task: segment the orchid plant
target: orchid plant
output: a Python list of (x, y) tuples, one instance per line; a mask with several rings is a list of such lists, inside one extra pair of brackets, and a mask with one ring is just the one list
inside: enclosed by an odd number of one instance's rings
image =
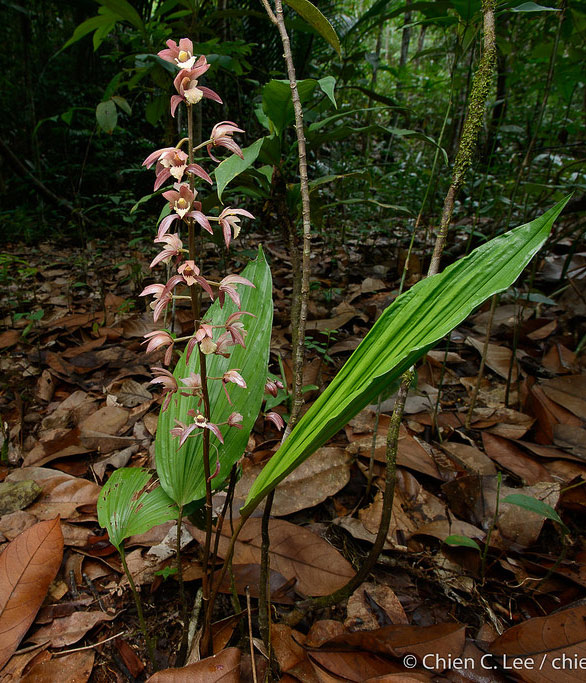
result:
[[(194, 324), (187, 335), (178, 336), (164, 326), (145, 335), (145, 354), (162, 353), (162, 362), (153, 366), (151, 384), (162, 386), (162, 405), (156, 441), (156, 466), (158, 479), (152, 483), (150, 473), (134, 468), (117, 469), (103, 488), (98, 503), (98, 518), (120, 553), (125, 567), (123, 541), (127, 536), (173, 518), (177, 520), (177, 570), (185, 631), (179, 659), (186, 653), (188, 613), (181, 568), (181, 521), (189, 504), (204, 505), (206, 537), (201, 556), (203, 601), (207, 608), (202, 612), (203, 650), (209, 643), (211, 576), (214, 567), (212, 493), (221, 487), (244, 451), (251, 430), (261, 408), (263, 392), (273, 393), (273, 383), (266, 381), (272, 317), (272, 286), (269, 269), (260, 248), (257, 260), (249, 264), (242, 275), (230, 273), (217, 280), (206, 276), (202, 256), (202, 235), (220, 229), (227, 250), (240, 233), (242, 218), (253, 219), (253, 215), (243, 208), (223, 207), (217, 215), (205, 215), (195, 182), (213, 183), (212, 176), (194, 159), (197, 152), (205, 149), (212, 163), (221, 163), (213, 153), (220, 147), (242, 158), (242, 152), (233, 135), (245, 132), (232, 121), (222, 121), (214, 125), (208, 139), (198, 143), (194, 140), (193, 109), (205, 99), (222, 104), (221, 96), (199, 82), (211, 66), (204, 56), (194, 56), (192, 40), (183, 37), (178, 44), (172, 39), (157, 56), (176, 65), (179, 70), (173, 82), (177, 93), (171, 97), (170, 108), (173, 118), (183, 103), (187, 109), (188, 132), (175, 147), (160, 148), (147, 156), (142, 165), (155, 170), (154, 191), (172, 183), (162, 194), (167, 203), (153, 242), (162, 249), (150, 263), (151, 270), (166, 266), (167, 281), (147, 285), (140, 296), (150, 296), (154, 323), (166, 322), (175, 305), (188, 301)], [(141, 624), (151, 657), (153, 651), (132, 577), (126, 572), (137, 603)], [(280, 416), (271, 413), (266, 417), (279, 427), (283, 427)], [(213, 303), (204, 314), (203, 294)], [(178, 355), (175, 371), (170, 369)]]

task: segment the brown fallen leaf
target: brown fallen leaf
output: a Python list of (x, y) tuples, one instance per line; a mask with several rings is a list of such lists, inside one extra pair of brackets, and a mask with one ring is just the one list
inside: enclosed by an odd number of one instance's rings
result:
[(566, 449), (573, 455), (586, 461), (586, 430), (579, 426), (568, 424), (556, 424), (553, 429), (554, 444)]
[(147, 683), (184, 683), (188, 681), (192, 683), (240, 683), (240, 669), (241, 651), (236, 648), (228, 648), (217, 654), (182, 668), (172, 668), (157, 672), (147, 680)]
[(493, 463), (488, 456), (477, 448), (463, 443), (446, 441), (442, 444), (441, 448), (457, 464), (468, 472), (483, 475), (496, 475), (496, 469)]
[[(271, 567), (287, 579), (296, 579), (295, 590), (304, 595), (315, 596), (326, 595), (343, 586), (354, 574), (352, 567), (334, 547), (309, 530), (283, 520), (271, 519), (269, 523), (269, 531), (271, 540), (270, 551), (270, 559)], [(234, 564), (260, 564), (261, 528), (261, 518), (252, 518), (245, 523), (236, 543), (233, 560)], [(219, 556), (224, 558), (228, 548), (230, 534), (229, 525), (224, 525), (220, 539)], [(204, 541), (204, 532), (194, 529), (192, 533), (200, 543)]]
[(63, 538), (58, 518), (39, 523), (28, 529), (11, 542), (0, 556), (0, 669), (6, 663), (15, 650), (34, 619), (44, 599), (48, 589), (59, 569), (63, 554)]
[(376, 583), (364, 583), (348, 598), (347, 609), (347, 615), (344, 624), (349, 631), (370, 631), (385, 625), (401, 623), (407, 624), (408, 620), (401, 603), (392, 589), (388, 586)]
[(276, 659), (282, 672), (285, 676), (289, 676), (288, 680), (293, 681), (303, 681), (303, 683), (319, 683), (319, 680), (315, 673), (313, 668), (307, 657), (307, 653), (302, 646), (306, 641), (306, 636), (299, 632), (284, 624), (271, 624), (271, 642)]
[[(248, 588), (251, 598), (259, 598), (260, 576), (260, 565), (256, 564), (241, 565), (233, 564), (232, 567), (233, 572), (235, 589), (239, 595), (245, 595)], [(293, 588), (293, 581), (289, 581), (280, 574), (272, 569), (270, 569), (269, 585), (270, 585), (271, 602), (278, 604), (293, 604), (295, 601), (295, 594)], [(232, 594), (231, 577), (224, 573), (222, 582), (218, 589), (221, 593)]]
[[(489, 343), (485, 362), (487, 367), (506, 380), (508, 379), (512, 356), (512, 351), (508, 348), (494, 344)], [(484, 340), (476, 339), (472, 337), (468, 337), (465, 342), (472, 346), (482, 355), (485, 343)], [(511, 379), (513, 383), (517, 381), (518, 377), (518, 371), (517, 362), (515, 361), (513, 367)]]
[[(66, 520), (96, 520), (95, 506), (101, 488), (95, 483), (54, 470), (40, 467), (24, 467), (18, 470), (14, 470), (5, 481), (20, 481), (24, 479), (32, 479), (41, 487), (42, 493), (36, 501), (26, 510), (41, 520), (54, 518), (57, 514)], [(94, 506), (94, 514), (82, 514), (76, 509), (81, 506)]]
[(66, 617), (54, 619), (52, 623), (42, 626), (33, 633), (29, 638), (33, 642), (39, 643), (50, 642), (52, 647), (62, 647), (70, 645), (76, 642), (86, 635), (95, 625), (104, 621), (112, 621), (117, 615), (110, 615), (100, 611), (90, 611), (88, 612), (76, 612)]
[(92, 672), (95, 654), (93, 650), (88, 650), (50, 659), (36, 664), (20, 679), (20, 683), (53, 683), (57, 681), (65, 682), (72, 681), (76, 683), (83, 683), (88, 680)]
[(490, 645), (490, 651), (495, 655), (506, 657), (510, 667), (514, 658), (519, 658), (519, 664), (514, 673), (525, 681), (532, 683), (542, 683), (554, 681), (558, 683), (575, 683), (584, 681), (584, 667), (579, 663), (586, 661), (586, 606), (580, 605), (575, 607), (569, 607), (548, 616), (532, 618), (507, 630)]
[(21, 334), (20, 330), (11, 329), (13, 330), (6, 330), (0, 334), (0, 349), (4, 349), (14, 345), (20, 340)]
[[(338, 492), (347, 484), (350, 478), (350, 465), (351, 459), (343, 448), (335, 446), (327, 446), (319, 449), (296, 469), (276, 488), (272, 511), (272, 515), (277, 517), (287, 515), (316, 505)], [(257, 464), (244, 468), (243, 475), (236, 486), (235, 497), (244, 500), (252, 484), (264, 466), (263, 464)]]
[(488, 456), (503, 468), (517, 475), (524, 484), (530, 485), (535, 484), (541, 481), (553, 481), (553, 479), (544, 466), (539, 463), (536, 459), (529, 456), (509, 440), (501, 437), (489, 432), (482, 431), (482, 439), (484, 448)]
[(586, 375), (573, 375), (554, 378), (542, 383), (541, 386), (547, 397), (565, 408), (581, 419), (586, 421)]
[(367, 679), (391, 673), (402, 672), (403, 668), (399, 663), (374, 654), (363, 652), (314, 651), (308, 654), (308, 658), (314, 669), (320, 683), (348, 682), (362, 683)]

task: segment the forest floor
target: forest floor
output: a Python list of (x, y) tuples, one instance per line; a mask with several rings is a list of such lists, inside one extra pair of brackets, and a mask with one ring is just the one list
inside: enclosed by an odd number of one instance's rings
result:
[[(383, 554), (368, 581), (338, 608), (300, 613), (293, 609), (298, 596), (327, 594), (344, 584), (366, 555), (381, 521), (386, 437), (394, 401), (391, 395), (363, 411), (278, 488), (271, 519), (273, 616), (272, 638), (283, 681), (452, 680), (506, 680), (511, 673), (525, 681), (584, 680), (586, 648), (586, 370), (584, 356), (574, 352), (586, 332), (586, 253), (567, 258), (571, 245), (560, 240), (555, 251), (537, 258), (533, 287), (542, 294), (527, 297), (526, 281), (500, 297), (495, 309), (484, 371), (469, 428), (466, 422), (487, 333), (490, 302), (459, 327), (418, 365), (416, 383), (408, 398), (400, 435), (393, 515)], [(1, 377), (0, 552), (23, 531), (59, 515), (65, 546), (61, 569), (29, 631), (0, 674), (2, 680), (144, 681), (151, 670), (137, 625), (136, 610), (116, 552), (97, 523), (96, 499), (111, 471), (124, 466), (152, 467), (160, 392), (149, 383), (160, 356), (144, 354), (143, 335), (155, 329), (145, 301), (137, 296), (149, 279), (152, 254), (111, 243), (91, 242), (83, 249), (50, 243), (8, 246), (0, 262)], [(309, 405), (334, 375), (397, 292), (403, 262), (394, 242), (381, 235), (334, 247), (316, 242), (304, 382)], [(128, 563), (143, 596), (161, 668), (173, 667), (180, 633), (180, 611), (175, 579), (164, 571), (173, 565), (173, 524), (168, 523), (127, 541)], [(243, 611), (235, 618), (228, 595), (219, 601), (214, 642), (223, 681), (253, 680), (244, 594), (248, 585), (255, 608), (259, 578), (260, 519), (249, 520), (234, 559), (235, 581)], [(291, 385), (289, 307), (291, 288), (290, 263), (280, 239), (251, 234), (244, 246), (251, 251), (261, 240), (272, 265), (275, 310), (270, 369)], [(237, 487), (234, 515), (258, 471), (276, 449), (280, 435), (259, 417), (241, 462), (243, 475)], [(186, 522), (183, 558), (190, 605), (200, 584), (199, 529)], [(193, 670), (192, 676), (164, 679), (216, 681), (220, 675)], [(188, 324), (189, 310), (177, 308), (176, 329)], [(266, 663), (258, 646), (255, 656), (260, 681)], [(287, 412), (287, 397), (282, 392), (272, 410)], [(417, 257), (407, 278), (409, 286), (420, 276)], [(502, 501), (511, 494), (522, 494), (521, 506)], [(564, 524), (544, 515), (555, 508)], [(562, 679), (556, 658), (566, 657)], [(417, 657), (416, 669), (409, 666), (410, 653)]]

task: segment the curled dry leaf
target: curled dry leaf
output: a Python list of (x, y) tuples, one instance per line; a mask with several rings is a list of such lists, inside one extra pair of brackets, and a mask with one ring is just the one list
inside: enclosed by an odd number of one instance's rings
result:
[(63, 553), (63, 537), (61, 531), (59, 518), (41, 522), (28, 529), (11, 542), (0, 556), (0, 668), (8, 661), (36, 616), (51, 583), (59, 570)]
[[(352, 566), (337, 550), (324, 540), (307, 529), (282, 520), (271, 519), (269, 524), (270, 542), (270, 563), (272, 568), (287, 579), (296, 579), (295, 590), (304, 595), (315, 596), (327, 595), (341, 587), (355, 574)], [(234, 564), (260, 564), (261, 530), (261, 518), (252, 518), (245, 523), (236, 543), (233, 560)], [(228, 525), (224, 525), (220, 539), (219, 552), (220, 557), (225, 557), (229, 542), (230, 529)], [(193, 533), (199, 543), (204, 541), (203, 531), (193, 529)]]
[(491, 644), (490, 651), (497, 656), (506, 656), (509, 662), (515, 657), (521, 658), (521, 664), (516, 672), (523, 680), (532, 683), (542, 683), (554, 681), (558, 683), (576, 683), (584, 680), (584, 668), (579, 665), (580, 661), (585, 661), (586, 655), (586, 606), (580, 605), (576, 607), (571, 607), (547, 616), (530, 619), (507, 630)]
[[(501, 377), (507, 380), (509, 375), (512, 356), (512, 351), (508, 348), (494, 344), (488, 344), (486, 359), (486, 366), (492, 370)], [(465, 342), (472, 346), (482, 355), (485, 343), (483, 339), (482, 340), (468, 337)], [(517, 362), (515, 361), (513, 367), (511, 379), (513, 383), (517, 381), (518, 377), (518, 373)]]
[(187, 680), (191, 683), (240, 683), (240, 669), (241, 651), (236, 648), (227, 648), (218, 654), (182, 668), (172, 668), (157, 672), (148, 679), (147, 683), (183, 683)]

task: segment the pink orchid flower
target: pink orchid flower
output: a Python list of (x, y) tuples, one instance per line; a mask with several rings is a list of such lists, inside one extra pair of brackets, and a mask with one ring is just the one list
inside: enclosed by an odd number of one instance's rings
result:
[(188, 155), (180, 149), (174, 148), (163, 148), (150, 154), (142, 164), (149, 169), (153, 163), (157, 162), (155, 171), (156, 175), (154, 190), (158, 189), (172, 176), (178, 183), (182, 180), (184, 173), (193, 173), (212, 185), (212, 180), (205, 170), (198, 164), (188, 164)]
[[(201, 212), (201, 203), (194, 200), (193, 205), (194, 210), (189, 212), (184, 218), (192, 218), (203, 228), (211, 234), (213, 234), (213, 230), (206, 216)], [(159, 225), (157, 239), (161, 238), (169, 229), (172, 223), (179, 218), (178, 214), (174, 213), (167, 216), (161, 221)]]
[(278, 413), (274, 412), (270, 412), (264, 417), (273, 423), (280, 432), (285, 426), (284, 420)]
[(178, 271), (183, 279), (183, 280), (187, 286), (192, 286), (197, 283), (208, 293), (213, 301), (213, 292), (210, 285), (205, 278), (200, 275), (200, 271), (195, 262), (191, 260), (188, 260), (179, 266)]
[(174, 256), (180, 257), (183, 251), (183, 244), (180, 238), (175, 234), (166, 234), (161, 239), (155, 238), (154, 243), (163, 243), (167, 245), (165, 249), (156, 256), (150, 264), (150, 269), (154, 268), (157, 264), (161, 263), (169, 264)]
[(195, 199), (195, 194), (189, 187), (187, 184), (180, 184), (176, 190), (170, 190), (163, 193), (163, 197), (168, 200), (171, 210), (175, 211), (178, 216), (182, 219), (189, 212)]
[(234, 302), (239, 309), (240, 307), (240, 297), (234, 286), (236, 284), (241, 284), (255, 288), (255, 285), (244, 277), (237, 275), (229, 275), (222, 279), (219, 286), (218, 297), (221, 308), (224, 304), (225, 295), (228, 295)]
[(236, 124), (230, 121), (223, 121), (216, 124), (213, 128), (210, 137), (212, 142), (207, 147), (208, 154), (213, 160), (219, 163), (219, 160), (211, 154), (212, 147), (223, 147), (236, 154), (243, 159), (243, 154), (241, 149), (231, 137), (234, 133), (244, 133), (244, 130), (238, 128)]
[(163, 365), (168, 365), (171, 361), (174, 343), (174, 340), (169, 333), (163, 330), (157, 330), (144, 335), (145, 341), (141, 344), (147, 344), (146, 353), (148, 354), (163, 346), (169, 345), (164, 357)]
[(191, 69), (196, 62), (196, 58), (193, 54), (193, 44), (191, 40), (187, 38), (181, 38), (178, 45), (172, 38), (166, 41), (168, 48), (161, 50), (158, 54), (159, 57), (167, 61), (174, 63), (181, 69)]
[(174, 86), (179, 94), (171, 96), (171, 114), (174, 118), (177, 107), (180, 102), (184, 101), (189, 105), (193, 105), (199, 103), (204, 97), (223, 104), (223, 102), (219, 95), (209, 88), (199, 85), (198, 78), (210, 68), (204, 56), (200, 58), (192, 69), (184, 69), (179, 72), (174, 81)]
[(222, 379), (222, 386), (228, 402), (232, 405), (232, 402), (227, 391), (226, 384), (230, 383), (234, 383), (243, 388), (248, 388), (244, 379), (236, 369), (230, 369), (223, 374)]
[(237, 238), (241, 229), (239, 216), (245, 216), (252, 219), (255, 218), (251, 213), (243, 209), (239, 209), (227, 207), (218, 216), (219, 223), (222, 228), (226, 246), (229, 247), (233, 232), (233, 239)]
[(242, 430), (242, 425), (243, 417), (240, 413), (236, 412), (232, 412), (228, 418), (227, 422), (228, 426), (237, 428)]
[(165, 369), (160, 367), (152, 367), (151, 371), (157, 375), (148, 384), (152, 384), (158, 383), (163, 385), (163, 396), (166, 396), (165, 400), (162, 406), (162, 413), (168, 408), (173, 395), (178, 389), (177, 381), (176, 380), (172, 373)]

